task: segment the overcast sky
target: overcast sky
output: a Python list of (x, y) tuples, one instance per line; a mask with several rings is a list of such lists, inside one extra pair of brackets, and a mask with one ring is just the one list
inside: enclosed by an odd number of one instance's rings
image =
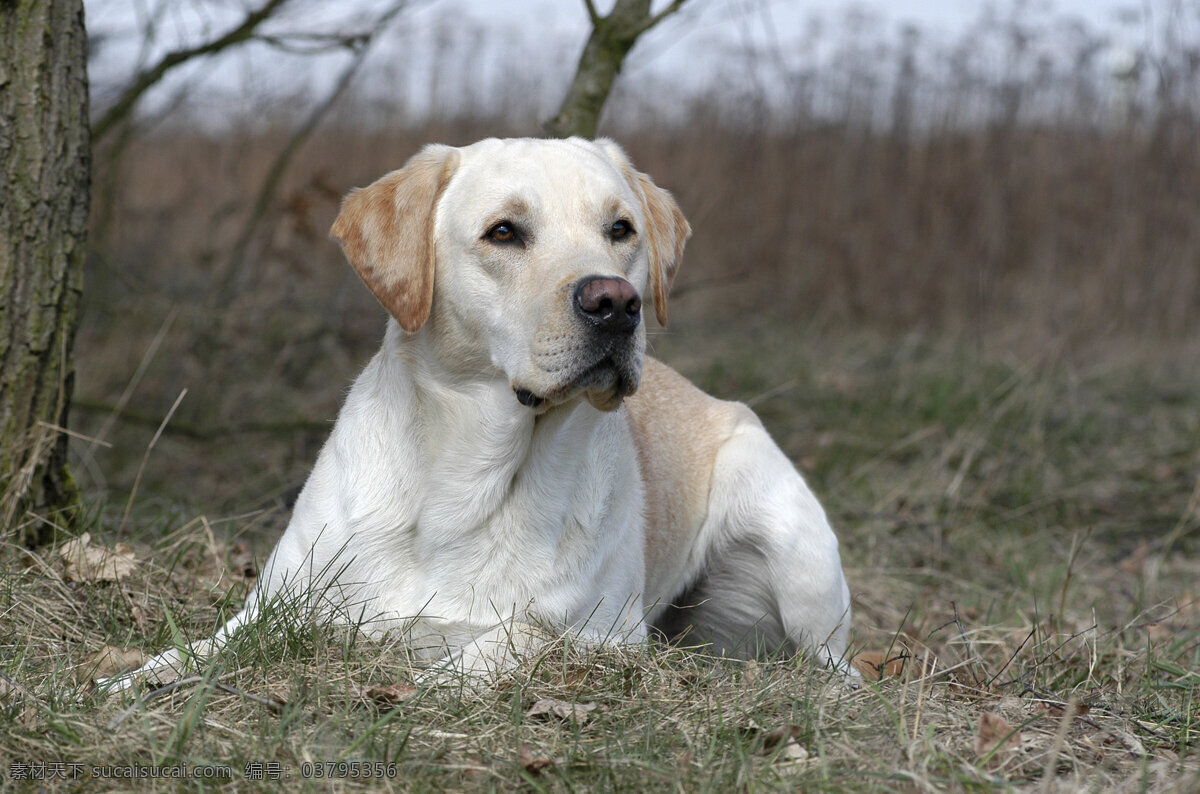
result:
[[(872, 38), (898, 40), (906, 24), (921, 29), (922, 53), (934, 53), (959, 41), (990, 12), (1001, 21), (1013, 19), (1044, 36), (1069, 36), (1073, 19), (1110, 41), (1103, 58), (1120, 60), (1123, 52), (1142, 46), (1167, 25), (1176, 26), (1189, 41), (1200, 39), (1200, 3), (1189, 0), (690, 0), (682, 12), (646, 36), (628, 60), (623, 79), (658, 79), (686, 94), (718, 80), (755, 79), (748, 71), (746, 53), (767, 53), (766, 66), (787, 70), (818, 61), (846, 39), (853, 15)], [(545, 95), (544, 105), (561, 97), (589, 28), (582, 0), (414, 0), (414, 10), (405, 11), (371, 56), (372, 67), (388, 76), (387, 80), (360, 81), (404, 97), (419, 112), (439, 89), (433, 70), (475, 70), (457, 84), (484, 85), (519, 82)], [(92, 68), (100, 105), (105, 86), (124, 82), (140, 55), (146, 63), (157, 53), (210, 37), (235, 23), (251, 0), (168, 0), (158, 20), (156, 42), (146, 48), (137, 26), (159, 4), (153, 0), (86, 0), (90, 30), (106, 37)], [(174, 81), (189, 80), (197, 88), (253, 97), (269, 93), (298, 93), (297, 85), (318, 94), (334, 81), (339, 54), (326, 59), (296, 58), (257, 45), (216, 63), (196, 64), (174, 76)], [(387, 0), (358, 0), (338, 3), (295, 0), (277, 26), (313, 29), (344, 27), (358, 9), (379, 8)], [(158, 91), (158, 102), (172, 91), (170, 83)], [(1168, 19), (1170, 8), (1187, 9)], [(814, 45), (814, 19), (821, 33)], [(613, 1), (597, 0), (602, 11)]]

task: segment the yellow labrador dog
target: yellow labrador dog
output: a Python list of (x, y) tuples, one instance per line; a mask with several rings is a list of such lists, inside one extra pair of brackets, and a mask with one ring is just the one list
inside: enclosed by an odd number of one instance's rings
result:
[[(373, 633), (403, 628), (436, 637), (442, 662), (470, 672), (493, 671), (532, 646), (523, 627), (552, 625), (593, 641), (642, 641), (652, 633), (710, 645), (719, 654), (808, 650), (831, 665), (841, 665), (850, 621), (850, 603), (834, 534), (810, 489), (747, 406), (711, 398), (645, 352), (644, 300), (665, 325), (668, 295), (690, 228), (672, 197), (632, 166), (620, 148), (609, 140), (488, 140), (462, 148), (428, 145), (402, 168), (347, 196), (332, 231), (356, 271), (391, 315), (380, 350), (355, 382), (283, 534), (245, 608), (214, 639), (217, 644), (282, 594), (306, 594), (307, 604), (332, 620), (348, 620)], [(147, 664), (145, 671), (179, 662), (173, 650)]]

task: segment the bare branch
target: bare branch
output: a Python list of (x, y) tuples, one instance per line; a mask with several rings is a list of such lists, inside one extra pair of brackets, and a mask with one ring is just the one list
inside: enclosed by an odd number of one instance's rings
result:
[(251, 39), (258, 26), (289, 0), (268, 0), (256, 10), (248, 13), (239, 25), (218, 38), (200, 45), (171, 52), (161, 58), (153, 67), (141, 71), (130, 86), (123, 92), (121, 96), (92, 126), (92, 142), (99, 141), (119, 122), (128, 115), (144, 93), (160, 81), (172, 69), (194, 58), (215, 54), (229, 47)]
[(333, 89), (322, 102), (313, 109), (304, 121), (293, 133), (272, 164), (258, 192), (255, 202), (235, 243), (214, 293), (214, 300), (222, 303), (228, 300), (242, 265), (248, 245), (274, 197), (279, 184), (294, 155), (317, 127), (349, 86), (365, 60), (371, 45), (392, 20), (407, 4), (407, 0), (398, 0), (376, 19), (371, 31), (348, 39), (356, 51), (352, 60), (343, 71)]
[(362, 46), (370, 33), (330, 34), (307, 33), (309, 34), (289, 34), (285, 36), (257, 36), (256, 40), (283, 52), (304, 56), (320, 54), (347, 48), (353, 49)]
[(601, 18), (597, 10), (593, 0), (583, 0), (591, 23), (593, 27), (597, 26), (601, 21)]
[(643, 31), (647, 31), (655, 26), (665, 19), (674, 14), (682, 8), (686, 0), (674, 0), (671, 4), (652, 19)]
[(607, 17), (599, 16), (592, 0), (584, 0), (592, 23), (592, 31), (581, 55), (574, 80), (557, 115), (544, 124), (543, 131), (547, 137), (565, 137), (576, 135), (592, 138), (596, 135), (600, 114), (627, 55), (641, 35), (681, 8), (687, 0), (676, 0), (656, 16), (650, 13), (650, 0), (618, 0)]

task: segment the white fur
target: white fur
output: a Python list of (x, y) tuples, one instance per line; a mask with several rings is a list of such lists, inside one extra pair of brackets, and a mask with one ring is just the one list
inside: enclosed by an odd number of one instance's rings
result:
[[(614, 143), (488, 140), (464, 149), (428, 149), (419, 156), (427, 182), (445, 162), (443, 184), (429, 185), (436, 274), (429, 317), (411, 334), (390, 320), (380, 349), (357, 380), (295, 506), (294, 514), (243, 611), (201, 650), (206, 654), (258, 614), (266, 599), (308, 593), (311, 607), (328, 620), (354, 622), (372, 634), (421, 624), (449, 665), (476, 672), (494, 669), (537, 646), (520, 627), (536, 623), (562, 627), (591, 640), (644, 641), (650, 624), (671, 632), (693, 623), (691, 635), (729, 653), (753, 653), (753, 645), (815, 650), (830, 663), (841, 661), (850, 620), (849, 597), (834, 536), (815, 497), (748, 408), (704, 397), (659, 364), (644, 366), (644, 323), (614, 356), (643, 380), (639, 394), (622, 394), (607, 373), (588, 383), (561, 380), (602, 345), (571, 312), (570, 286), (589, 274), (625, 279), (650, 301), (652, 278), (664, 297), (689, 228), (668, 195), (637, 176)], [(353, 262), (352, 233), (374, 244), (389, 221), (350, 199), (336, 228)], [(518, 249), (481, 239), (481, 230), (516, 207), (529, 242)], [(385, 304), (390, 265), (354, 263)], [(616, 216), (632, 221), (640, 236), (633, 242), (610, 239), (603, 234)], [(179, 666), (180, 656), (172, 650), (147, 663), (141, 674)], [(513, 394), (518, 388), (555, 396), (534, 409), (520, 403)], [(695, 600), (683, 610), (670, 605), (690, 592)], [(413, 170), (389, 175), (405, 187)], [(407, 241), (383, 241), (396, 251)], [(395, 272), (411, 276), (411, 262)], [(391, 309), (406, 323), (404, 307)]]

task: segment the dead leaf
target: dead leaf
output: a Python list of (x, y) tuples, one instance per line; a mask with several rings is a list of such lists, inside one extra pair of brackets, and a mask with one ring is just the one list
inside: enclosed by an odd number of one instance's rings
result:
[(281, 705), (286, 705), (291, 702), (292, 693), (291, 689), (283, 686), (276, 686), (268, 689), (265, 696), (269, 699)]
[(754, 720), (750, 720), (744, 732), (752, 735), (762, 733), (763, 743), (761, 755), (770, 755), (779, 751), (773, 760), (777, 764), (788, 769), (795, 769), (797, 765), (807, 761), (809, 754), (806, 748), (796, 740), (804, 732), (799, 725), (786, 724), (763, 733), (762, 728)]
[(1107, 729), (1091, 734), (1086, 734), (1080, 737), (1079, 742), (1080, 746), (1089, 749), (1097, 760), (1102, 760), (1109, 756), (1138, 758), (1145, 758), (1147, 754), (1146, 748), (1138, 738), (1129, 732), (1117, 729)]
[(99, 651), (91, 655), (80, 669), (86, 678), (93, 681), (97, 679), (110, 677), (140, 667), (146, 659), (142, 650), (135, 648), (128, 649), (110, 645), (106, 645)]
[(763, 738), (764, 742), (763, 746), (764, 752), (771, 751), (782, 743), (788, 742), (792, 742), (801, 735), (802, 731), (801, 727), (796, 725), (784, 725), (773, 729), (765, 733)]
[(541, 771), (553, 765), (553, 760), (546, 756), (537, 753), (528, 745), (523, 743), (519, 746), (517, 759), (524, 769), (533, 775), (539, 775)]
[(887, 677), (898, 677), (903, 671), (905, 661), (910, 657), (902, 652), (895, 652), (890, 656), (882, 652), (864, 652), (855, 656), (851, 661), (851, 665), (860, 672), (865, 679), (877, 681)]
[(799, 763), (807, 760), (809, 756), (807, 749), (795, 741), (790, 741), (784, 748), (782, 755), (789, 763)]
[(394, 707), (413, 697), (418, 691), (416, 687), (401, 682), (389, 685), (372, 685), (360, 688), (357, 694), (358, 699), (386, 707)]
[[(1061, 719), (1066, 711), (1066, 704), (1053, 703), (1047, 701), (1039, 704), (1034, 711), (1040, 714), (1044, 714), (1055, 719)], [(1072, 712), (1073, 715), (1081, 716), (1085, 716), (1091, 711), (1091, 706), (1083, 703), (1076, 703)]]
[(992, 712), (986, 712), (980, 715), (979, 727), (974, 742), (975, 755), (980, 758), (990, 757), (995, 758), (1000, 755), (1014, 751), (1020, 747), (1022, 737), (1019, 731), (1015, 730), (1013, 726), (999, 714)]
[(574, 719), (578, 724), (582, 725), (588, 720), (590, 713), (599, 706), (595, 703), (575, 703), (549, 698), (536, 701), (526, 714), (527, 717), (539, 717), (552, 715), (564, 720)]
[(83, 582), (116, 581), (132, 572), (138, 565), (132, 550), (124, 544), (118, 544), (111, 549), (96, 545), (90, 545), (90, 533), (84, 533), (77, 538), (66, 543), (59, 550), (59, 554), (64, 563), (64, 578), (69, 581)]

